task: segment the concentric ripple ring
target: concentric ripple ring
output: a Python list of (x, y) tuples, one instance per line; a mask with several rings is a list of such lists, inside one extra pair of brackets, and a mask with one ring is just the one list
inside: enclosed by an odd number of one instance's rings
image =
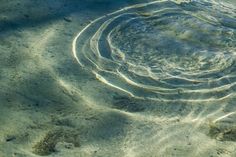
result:
[(213, 1), (202, 1), (195, 1), (178, 3), (171, 1), (157, 1), (133, 5), (103, 16), (93, 21), (77, 34), (73, 41), (72, 47), (74, 56), (80, 65), (95, 74), (98, 79), (108, 85), (114, 87), (127, 93), (134, 97), (159, 101), (188, 101), (195, 102), (224, 100), (224, 99), (235, 96), (236, 86), (236, 9)]

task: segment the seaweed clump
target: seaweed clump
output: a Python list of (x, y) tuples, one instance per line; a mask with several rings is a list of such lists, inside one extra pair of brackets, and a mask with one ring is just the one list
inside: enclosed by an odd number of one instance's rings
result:
[(209, 133), (208, 133), (210, 137), (220, 141), (231, 141), (236, 142), (236, 126), (233, 125), (233, 126), (222, 125), (214, 123), (215, 124), (210, 124), (210, 126)]
[(56, 150), (55, 148), (58, 142), (63, 142), (72, 143), (75, 147), (79, 147), (80, 145), (79, 140), (79, 136), (78, 131), (73, 130), (69, 129), (67, 130), (63, 129), (59, 129), (57, 130), (53, 130), (48, 132), (43, 138), (43, 139), (36, 143), (33, 147), (33, 153), (39, 155), (44, 156), (49, 155), (54, 152), (56, 152)]

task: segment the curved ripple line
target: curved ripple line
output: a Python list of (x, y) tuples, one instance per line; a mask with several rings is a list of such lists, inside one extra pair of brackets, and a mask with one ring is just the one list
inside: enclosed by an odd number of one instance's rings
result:
[[(177, 4), (171, 1), (164, 0), (138, 4), (124, 8), (100, 17), (91, 22), (76, 35), (72, 43), (72, 51), (74, 57), (81, 67), (89, 69), (95, 75), (97, 79), (106, 84), (139, 99), (148, 99), (157, 101), (174, 102), (197, 102), (220, 101), (230, 98), (235, 95), (236, 75), (236, 69), (235, 67), (236, 59), (236, 30), (232, 24), (225, 27), (223, 18), (230, 20), (234, 16), (226, 15), (223, 11), (230, 9), (215, 2), (204, 1), (184, 3)], [(176, 44), (177, 49), (169, 49), (168, 44)], [(216, 13), (212, 12), (212, 8), (216, 8), (224, 10)], [(209, 36), (209, 41), (200, 36)], [(81, 51), (76, 51), (78, 46)], [(230, 36), (226, 36), (227, 32)]]

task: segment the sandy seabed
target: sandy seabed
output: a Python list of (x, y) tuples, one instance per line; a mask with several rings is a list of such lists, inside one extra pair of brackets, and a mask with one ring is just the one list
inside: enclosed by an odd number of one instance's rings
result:
[[(164, 102), (145, 99), (136, 99), (123, 91), (105, 84), (89, 70), (81, 66), (73, 55), (72, 44), (74, 38), (81, 30), (95, 19), (109, 13), (134, 4), (148, 2), (144, 0), (121, 0), (117, 1), (107, 0), (33, 0), (18, 0), (10, 1), (2, 0), (0, 6), (0, 139), (0, 157), (34, 157), (38, 156), (61, 157), (219, 157), (236, 157), (236, 133), (235, 96), (217, 101), (189, 102)], [(231, 92), (235, 94), (234, 87)]]

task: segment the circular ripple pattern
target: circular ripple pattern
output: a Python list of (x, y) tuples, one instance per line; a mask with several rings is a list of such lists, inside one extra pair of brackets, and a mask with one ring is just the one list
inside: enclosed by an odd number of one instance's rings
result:
[(164, 101), (215, 101), (224, 99), (235, 95), (236, 87), (236, 12), (235, 8), (213, 2), (198, 1), (180, 3), (176, 3), (171, 1), (154, 1), (125, 8), (101, 17), (93, 21), (82, 30), (75, 38), (73, 42), (73, 53), (80, 65), (90, 70), (103, 82), (111, 86), (128, 93), (133, 96), (140, 98)]

